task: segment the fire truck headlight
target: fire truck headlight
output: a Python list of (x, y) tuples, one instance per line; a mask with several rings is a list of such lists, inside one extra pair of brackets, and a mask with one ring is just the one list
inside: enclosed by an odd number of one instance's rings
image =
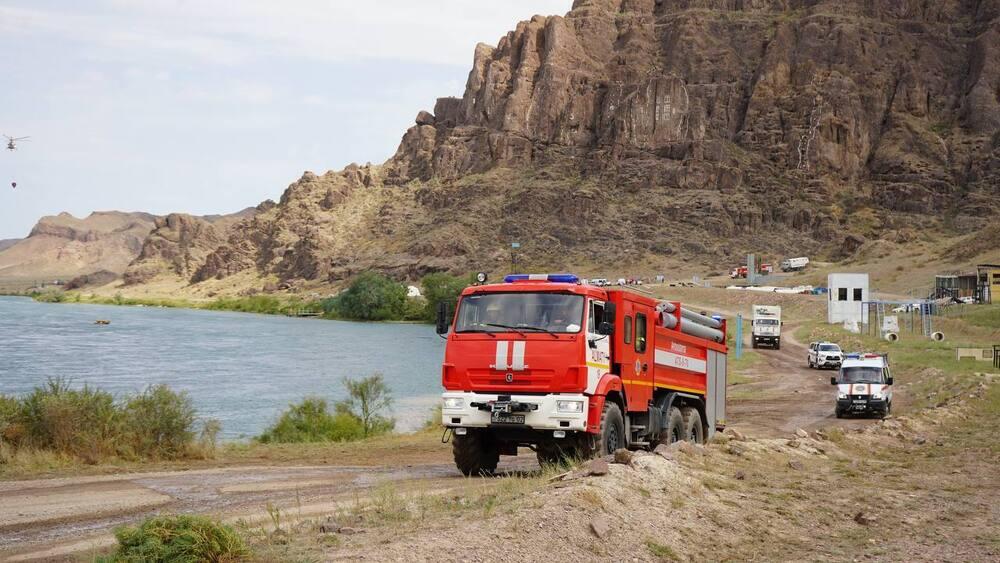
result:
[(556, 405), (557, 407), (557, 412), (564, 413), (583, 413), (583, 402), (574, 400), (559, 400)]
[(872, 394), (872, 399), (878, 400), (882, 398), (882, 394), (880, 392), (876, 392)]
[(461, 409), (464, 405), (464, 399), (457, 397), (448, 397), (443, 399), (443, 408), (451, 410), (456, 409)]
[(839, 391), (837, 396), (839, 400), (840, 399), (846, 399), (848, 398), (847, 394), (841, 391)]

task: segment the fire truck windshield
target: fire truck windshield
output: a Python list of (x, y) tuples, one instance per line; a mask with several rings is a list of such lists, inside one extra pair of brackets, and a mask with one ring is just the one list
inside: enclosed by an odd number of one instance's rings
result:
[(455, 329), (455, 333), (484, 332), (518, 332), (518, 329), (544, 331), (554, 333), (579, 333), (583, 324), (584, 297), (579, 295), (556, 293), (539, 293), (518, 292), (514, 293), (495, 293), (472, 295), (463, 298), (460, 304)]

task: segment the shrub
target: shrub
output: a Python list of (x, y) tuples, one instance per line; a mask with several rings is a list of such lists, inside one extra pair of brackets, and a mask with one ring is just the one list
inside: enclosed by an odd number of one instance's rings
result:
[(201, 516), (179, 515), (151, 517), (136, 527), (127, 526), (116, 529), (115, 534), (118, 544), (114, 555), (100, 560), (111, 562), (143, 562), (152, 561), (169, 563), (224, 562), (235, 562), (249, 559), (251, 552), (243, 540), (233, 528)]
[(376, 273), (369, 272), (360, 275), (351, 283), (347, 290), (338, 295), (332, 305), (337, 315), (348, 319), (372, 321), (399, 320), (404, 317), (407, 295), (407, 291), (404, 286)]
[(221, 297), (210, 303), (205, 306), (206, 309), (231, 311), (264, 314), (284, 314), (289, 307), (279, 299), (275, 297), (264, 295), (259, 295), (255, 296), (237, 298)]
[(128, 399), (124, 405), (125, 422), (132, 451), (139, 455), (147, 457), (172, 459), (183, 456), (187, 451), (194, 438), (193, 428), (196, 417), (195, 410), (190, 399), (186, 393), (173, 391), (165, 385), (154, 385), (137, 395)]
[(423, 317), (427, 321), (432, 321), (436, 318), (438, 303), (447, 302), (452, 312), (461, 293), (470, 283), (470, 279), (450, 275), (446, 273), (433, 273), (425, 276), (421, 281), (423, 296), (426, 300)]
[(338, 403), (338, 409), (349, 412), (362, 421), (364, 437), (390, 432), (394, 427), (394, 420), (383, 417), (379, 412), (391, 406), (392, 400), (389, 388), (385, 383), (382, 374), (377, 373), (360, 380), (345, 378), (343, 382), (349, 394), (349, 398)]
[(119, 449), (122, 425), (121, 411), (116, 407), (113, 396), (109, 393), (86, 386), (78, 390), (72, 389), (66, 379), (51, 379), (44, 386), (36, 388), (22, 400), (16, 419), (22, 430), (19, 441), (15, 445), (54, 450), (76, 456), (93, 463), (104, 457), (115, 455)]
[(318, 397), (307, 397), (300, 403), (291, 405), (280, 417), (278, 421), (257, 438), (264, 443), (288, 443), (346, 441), (358, 440), (364, 436), (364, 428), (359, 418), (344, 410), (334, 413), (330, 413), (327, 401)]
[(175, 393), (165, 386), (154, 386), (137, 395), (116, 402), (112, 394), (86, 386), (74, 390), (66, 379), (50, 379), (45, 385), (37, 387), (29, 394), (19, 399), (0, 396), (0, 441), (8, 450), (50, 452), (81, 459), (92, 464), (111, 457), (136, 458), (174, 458), (189, 455), (194, 439), (195, 412), (188, 397), (182, 393)]

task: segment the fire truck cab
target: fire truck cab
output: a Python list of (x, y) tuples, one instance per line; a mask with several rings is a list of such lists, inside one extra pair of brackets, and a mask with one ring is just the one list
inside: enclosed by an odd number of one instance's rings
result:
[(438, 333), (448, 334), (442, 373), (442, 423), (452, 431), (456, 466), (466, 475), (488, 473), (496, 469), (500, 455), (516, 455), (519, 447), (533, 448), (541, 463), (551, 463), (567, 457), (603, 456), (620, 448), (641, 448), (681, 440), (703, 442), (725, 423), (726, 346), (724, 320), (685, 310), (678, 303), (661, 301), (629, 289), (582, 285), (574, 275), (509, 275), (503, 283), (472, 286), (463, 291), (450, 326), (446, 310), (438, 310)]

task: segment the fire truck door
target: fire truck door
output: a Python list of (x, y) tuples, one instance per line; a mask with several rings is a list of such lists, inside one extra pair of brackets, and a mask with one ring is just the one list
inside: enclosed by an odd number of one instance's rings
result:
[(645, 411), (653, 395), (653, 375), (654, 371), (653, 358), (652, 310), (627, 300), (623, 304), (624, 313), (622, 337), (622, 362), (621, 369), (623, 382), (627, 385), (627, 407), (630, 412)]
[(587, 351), (586, 364), (588, 373), (586, 390), (588, 394), (594, 394), (602, 377), (611, 370), (610, 337), (599, 334), (599, 327), (604, 318), (605, 302), (591, 299), (588, 311), (587, 330)]

